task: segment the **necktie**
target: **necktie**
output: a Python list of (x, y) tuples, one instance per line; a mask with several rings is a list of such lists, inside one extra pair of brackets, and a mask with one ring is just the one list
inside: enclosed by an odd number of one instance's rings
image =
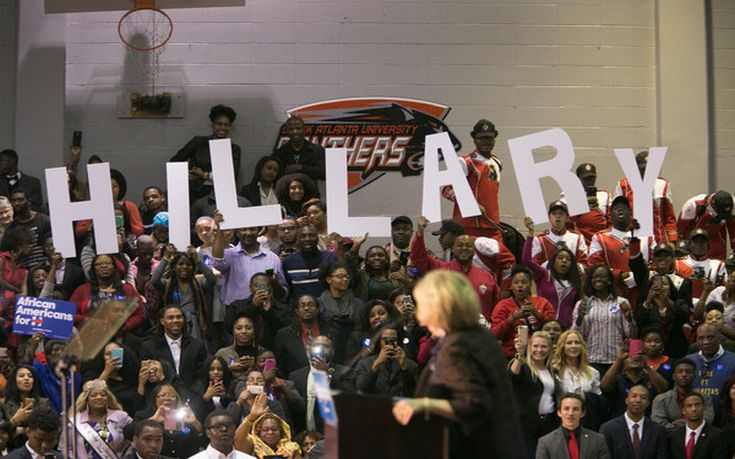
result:
[(640, 457), (641, 443), (639, 432), (640, 425), (636, 422), (633, 426), (632, 444), (634, 455), (636, 458)]
[(311, 330), (307, 330), (306, 333), (306, 337), (307, 349), (310, 350), (312, 345), (313, 337)]
[(579, 459), (579, 451), (578, 444), (576, 438), (575, 432), (574, 431), (570, 431), (570, 436), (568, 444), (570, 459)]
[(690, 437), (686, 445), (686, 459), (692, 459), (695, 442), (696, 432), (693, 431), (690, 433)]

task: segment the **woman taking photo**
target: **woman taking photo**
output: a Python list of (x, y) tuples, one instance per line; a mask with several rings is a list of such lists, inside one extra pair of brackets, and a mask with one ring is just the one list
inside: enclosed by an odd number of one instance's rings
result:
[(373, 343), (369, 347), (371, 354), (361, 359), (355, 368), (355, 386), (358, 391), (368, 394), (388, 395), (394, 397), (405, 397), (413, 395), (418, 375), (418, 365), (407, 357), (403, 345), (405, 333), (401, 324), (394, 322), (383, 325), (376, 331)]
[[(163, 456), (187, 458), (197, 453), (201, 447), (206, 446), (206, 441), (201, 424), (190, 407), (183, 403), (177, 390), (170, 384), (161, 384), (153, 390), (154, 405), (137, 412), (134, 420), (150, 419), (163, 425), (163, 446), (160, 454)], [(125, 429), (126, 438), (132, 438), (134, 430), (134, 422)]]
[(119, 300), (127, 303), (133, 300), (137, 301), (135, 309), (125, 323), (124, 328), (125, 332), (133, 332), (143, 325), (146, 319), (145, 309), (139, 295), (131, 284), (122, 282), (114, 259), (111, 255), (102, 254), (94, 257), (90, 274), (90, 281), (78, 287), (71, 296), (70, 302), (77, 304), (77, 309), (75, 321), (75, 326), (80, 327), (85, 319), (92, 314), (104, 303), (111, 300)]
[(330, 324), (330, 330), (335, 352), (333, 362), (342, 363), (344, 359), (346, 344), (362, 312), (363, 306), (362, 301), (355, 297), (350, 287), (350, 273), (344, 264), (336, 262), (331, 262), (321, 266), (319, 272), (320, 281), (325, 288), (318, 299), (324, 319)]
[(283, 169), (282, 165), (279, 159), (274, 156), (263, 156), (257, 161), (252, 181), (247, 185), (242, 187), (240, 191), (240, 196), (245, 197), (253, 206), (268, 205), (278, 205), (279, 201), (275, 190), (277, 181), (281, 177)]
[(558, 418), (556, 411), (555, 395), (559, 392), (559, 387), (551, 368), (551, 357), (552, 353), (551, 338), (547, 332), (538, 331), (533, 334), (525, 347), (517, 337), (515, 342), (517, 351), (508, 368), (519, 408), (521, 425), (526, 441), (527, 456), (532, 459), (535, 457), (536, 444), (539, 438), (554, 430), (558, 425)]
[[(94, 380), (85, 383), (76, 404), (76, 419), (74, 423), (69, 422), (69, 429), (75, 431), (76, 453), (76, 459), (92, 459), (121, 457), (125, 455), (131, 444), (124, 438), (123, 429), (133, 421), (122, 408), (113, 394), (107, 387), (104, 381)], [(71, 457), (73, 450), (72, 445), (66, 445), (67, 451)], [(69, 419), (72, 419), (72, 410), (69, 410)]]
[[(193, 246), (189, 246), (186, 252), (177, 252), (174, 244), (168, 244), (165, 249), (164, 255), (151, 277), (150, 282), (163, 293), (163, 303), (167, 305), (172, 304), (178, 305), (185, 317), (188, 327), (188, 335), (198, 339), (207, 340), (211, 331), (207, 325), (211, 322), (207, 298), (210, 297), (210, 291), (217, 282), (217, 278), (209, 267), (200, 260), (196, 250)], [(163, 279), (164, 270), (171, 268), (171, 279)], [(199, 279), (195, 278), (195, 272), (202, 273), (203, 277)], [(151, 309), (150, 314), (156, 316), (159, 311)]]
[(516, 265), (511, 272), (511, 297), (502, 300), (496, 304), (491, 316), (493, 334), (502, 342), (502, 349), (507, 358), (511, 358), (516, 354), (514, 342), (518, 326), (523, 325), (528, 326), (530, 331), (535, 331), (539, 329), (541, 323), (545, 320), (555, 317), (555, 313), (553, 307), (549, 301), (539, 296), (531, 295), (532, 279), (531, 271), (521, 265)]
[(495, 458), (499, 451), (507, 451), (506, 458), (525, 458), (521, 429), (511, 384), (504, 368), (506, 363), (496, 338), (478, 323), (481, 308), (478, 296), (469, 280), (460, 273), (436, 270), (430, 272), (419, 281), (414, 291), (417, 304), (417, 319), (437, 338), (442, 340), (430, 376), (425, 398), (401, 400), (394, 406), (393, 413), (398, 422), (405, 425), (417, 414), (437, 415), (450, 421), (450, 458)]
[(233, 379), (227, 363), (222, 357), (214, 355), (207, 358), (202, 365), (197, 380), (193, 385), (192, 390), (196, 398), (202, 397), (195, 405), (200, 409), (196, 414), (198, 418), (205, 418), (211, 412), (218, 409), (226, 409), (230, 402), (235, 400), (232, 395), (233, 385)]
[(220, 349), (216, 352), (216, 356), (220, 357), (227, 363), (229, 372), (237, 379), (246, 377), (247, 373), (251, 370), (255, 368), (255, 360), (258, 354), (265, 349), (258, 345), (256, 339), (255, 326), (251, 317), (245, 313), (240, 313), (235, 319), (231, 332), (234, 339), (232, 345)]
[(689, 312), (685, 301), (679, 300), (672, 282), (667, 275), (655, 274), (650, 278), (649, 287), (645, 300), (640, 304), (635, 313), (635, 322), (639, 329), (654, 326), (658, 327), (663, 333), (664, 347), (664, 352), (675, 359), (682, 357), (687, 353), (688, 342), (682, 331), (682, 326), (688, 322)]
[(631, 307), (627, 299), (617, 296), (614, 285), (613, 273), (609, 266), (600, 264), (595, 264), (587, 272), (584, 289), (586, 297), (576, 304), (573, 315), (573, 328), (580, 331), (586, 342), (589, 355), (589, 362), (603, 375), (617, 358), (619, 344), (634, 335), (635, 329)]
[(38, 406), (51, 407), (48, 399), (40, 396), (40, 388), (35, 369), (31, 366), (20, 364), (10, 373), (5, 391), (5, 398), (2, 404), (2, 418), (9, 421), (14, 432), (13, 439), (14, 444), (19, 445), (23, 444), (26, 439), (24, 428), (29, 417), (34, 408)]
[(545, 298), (551, 303), (556, 313), (556, 317), (561, 325), (565, 328), (570, 328), (572, 324), (572, 315), (575, 303), (582, 292), (581, 283), (581, 275), (577, 263), (575, 254), (565, 246), (559, 247), (550, 258), (546, 268), (534, 262), (532, 255), (532, 249), (534, 237), (534, 223), (530, 217), (525, 217), (524, 223), (528, 231), (522, 254), (523, 265), (531, 270), (537, 289), (538, 296)]
[(259, 459), (263, 459), (278, 456), (290, 459), (302, 459), (299, 445), (291, 440), (291, 433), (289, 425), (276, 414), (269, 412), (266, 393), (262, 393), (256, 397), (250, 412), (236, 430), (234, 445), (236, 450), (255, 455)]
[[(106, 344), (101, 352), (92, 360), (84, 364), (82, 372), (83, 381), (99, 380), (106, 383), (107, 389), (114, 394), (118, 402), (122, 405), (124, 410), (130, 413), (135, 413), (136, 390), (138, 379), (139, 362), (135, 351), (127, 346), (122, 346), (114, 342)], [(113, 356), (113, 352), (122, 355), (122, 360)]]
[(378, 329), (386, 323), (398, 321), (401, 317), (400, 313), (392, 304), (379, 300), (370, 301), (365, 305), (354, 330), (351, 334), (347, 342), (345, 353), (345, 361), (349, 362), (363, 350), (370, 347), (373, 344), (372, 339)]

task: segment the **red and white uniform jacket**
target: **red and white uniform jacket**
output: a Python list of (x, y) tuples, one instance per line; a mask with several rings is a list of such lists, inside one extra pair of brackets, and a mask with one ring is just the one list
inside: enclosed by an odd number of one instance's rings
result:
[[(499, 222), (499, 185), (501, 178), (502, 164), (498, 158), (494, 156), (486, 158), (475, 151), (459, 158), (459, 163), (477, 202), (486, 210), (486, 217), (497, 223)], [(500, 240), (500, 233), (494, 225), (482, 216), (462, 218), (459, 208), (456, 204), (454, 190), (450, 185), (442, 189), (442, 193), (445, 198), (455, 203), (453, 211), (453, 218), (457, 221), (472, 235), (477, 235), (477, 229), (483, 229), (485, 234)]]
[[(486, 237), (474, 237), (475, 255), (473, 259), (473, 264), (478, 267), (494, 275), (498, 284), (502, 290), (510, 290), (511, 286), (511, 272), (516, 263), (515, 257), (505, 245), (495, 239)], [(445, 250), (443, 256), (443, 260), (449, 262), (452, 258), (451, 250)]]
[(729, 233), (731, 248), (735, 252), (735, 215), (722, 222), (716, 223), (712, 222), (715, 212), (710, 204), (714, 195), (709, 195), (701, 194), (687, 200), (683, 206), (678, 219), (678, 230), (681, 238), (688, 239), (691, 232), (695, 229), (700, 228), (708, 232), (709, 240), (709, 246), (708, 257), (723, 260), (727, 257), (727, 238)]
[(532, 246), (532, 258), (537, 264), (542, 265), (545, 263), (556, 253), (558, 245), (563, 244), (575, 254), (577, 261), (583, 269), (587, 264), (587, 255), (588, 247), (583, 237), (578, 233), (571, 231), (566, 231), (562, 234), (558, 234), (551, 230), (546, 230), (545, 232), (535, 237)]
[[(630, 254), (630, 231), (624, 232), (613, 228), (594, 234), (589, 250), (587, 261), (590, 267), (595, 264), (607, 264), (612, 269), (618, 293), (627, 298), (633, 306), (637, 304), (637, 286), (632, 274), (625, 280), (621, 280), (621, 273), (630, 272), (629, 262)], [(651, 251), (654, 244), (652, 237), (640, 239), (640, 252), (647, 264), (651, 258)]]
[[(672, 202), (669, 181), (663, 178), (659, 177), (655, 183), (653, 191), (653, 227), (655, 242), (662, 243), (672, 242), (678, 240), (677, 226), (675, 212)], [(634, 209), (634, 197), (632, 189), (627, 178), (623, 178), (618, 183), (616, 189), (615, 196), (623, 195), (628, 199), (631, 209)]]
[(716, 286), (725, 285), (728, 275), (724, 262), (720, 260), (709, 258), (698, 260), (689, 255), (675, 261), (676, 273), (680, 276), (691, 280), (692, 287), (693, 305), (696, 306), (704, 288), (705, 279), (709, 280)]
[[(570, 221), (575, 231), (583, 236), (588, 247), (593, 235), (610, 227), (610, 217), (609, 213), (612, 196), (609, 192), (602, 190), (598, 190), (596, 196), (598, 204), (598, 208), (592, 209), (588, 212), (570, 217)], [(562, 194), (561, 200), (566, 202)]]

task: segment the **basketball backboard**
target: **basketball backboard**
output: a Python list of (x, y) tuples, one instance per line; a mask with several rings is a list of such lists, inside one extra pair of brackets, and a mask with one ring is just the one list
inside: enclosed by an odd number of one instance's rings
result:
[[(133, 0), (45, 0), (45, 14), (60, 13), (93, 12), (106, 11), (123, 11), (130, 10), (134, 4)], [(245, 0), (156, 0), (156, 7), (161, 9), (186, 8), (223, 7), (245, 6)]]

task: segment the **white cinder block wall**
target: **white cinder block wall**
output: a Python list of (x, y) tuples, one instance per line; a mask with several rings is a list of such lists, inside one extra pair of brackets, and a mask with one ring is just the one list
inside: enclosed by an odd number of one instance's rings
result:
[(714, 110), (714, 131), (717, 188), (735, 191), (735, 2), (728, 0), (712, 0), (712, 12), (713, 32), (712, 36), (713, 48)]
[[(210, 106), (227, 102), (239, 112), (232, 138), (245, 149), (241, 180), (250, 180), (250, 167), (258, 157), (269, 152), (287, 108), (324, 99), (363, 96), (393, 96), (426, 99), (452, 106), (447, 123), (469, 151), (472, 147), (469, 131), (476, 120), (485, 117), (495, 122), (501, 132), (496, 151), (505, 164), (501, 193), (502, 218), (521, 227), (523, 213), (506, 139), (557, 126), (567, 130), (573, 141), (579, 162), (595, 161), (601, 174), (598, 185), (611, 191), (622, 173), (613, 154), (613, 147), (646, 148), (654, 144), (656, 127), (654, 0), (560, 0), (546, 3), (539, 0), (494, 0), (445, 2), (431, 1), (277, 1), (249, 0), (245, 8), (170, 10), (175, 23), (174, 35), (161, 58), (161, 84), (182, 89), (186, 95), (185, 118), (160, 121), (117, 119), (115, 106), (123, 84), (130, 82), (131, 67), (114, 30), (121, 13), (68, 14), (66, 131), (84, 130), (85, 154), (97, 153), (127, 174), (133, 200), (138, 199), (144, 185), (164, 182), (164, 162), (193, 135), (208, 133), (207, 113)], [(353, 214), (417, 215), (420, 211), (419, 181), (388, 175), (350, 197)], [(677, 205), (700, 190), (695, 183), (676, 183), (673, 191)], [(554, 199), (559, 190), (547, 185), (547, 200)], [(664, 169), (682, 166), (668, 162)]]

